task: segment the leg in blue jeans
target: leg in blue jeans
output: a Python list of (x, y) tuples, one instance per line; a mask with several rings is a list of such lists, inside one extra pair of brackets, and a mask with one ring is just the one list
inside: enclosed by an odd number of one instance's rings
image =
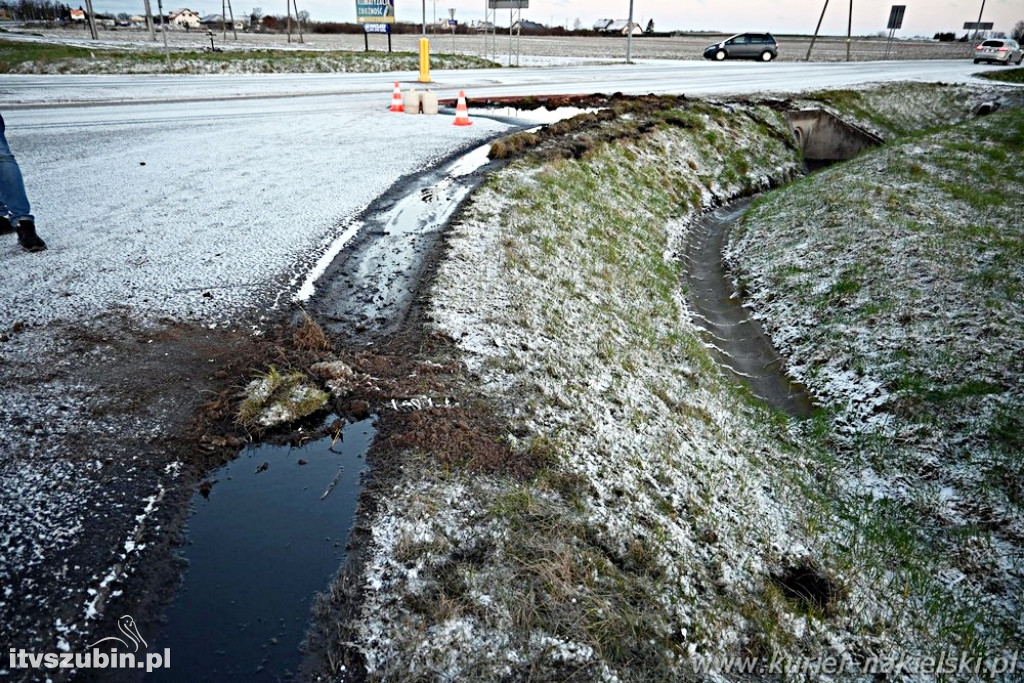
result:
[(5, 136), (5, 126), (2, 116), (0, 116), (0, 233), (7, 233), (13, 229), (17, 234), (19, 243), (25, 251), (34, 252), (42, 251), (47, 248), (45, 242), (37, 235), (34, 222), (20, 169), (10, 149)]
[(0, 116), (0, 213), (9, 214), (11, 222), (15, 224), (22, 219), (33, 220), (20, 169), (10, 149), (5, 137), (5, 127), (2, 116)]

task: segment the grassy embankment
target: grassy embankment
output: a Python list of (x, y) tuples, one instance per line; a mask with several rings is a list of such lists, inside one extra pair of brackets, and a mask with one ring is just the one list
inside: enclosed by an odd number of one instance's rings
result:
[[(121, 50), (109, 48), (87, 48), (0, 39), (0, 73), (54, 74), (131, 73), (281, 73), (418, 71), (418, 54), (403, 53), (290, 50), (226, 50), (222, 52), (211, 52), (171, 50), (169, 66), (166, 57), (157, 43), (151, 50)], [(432, 68), (446, 69), (485, 68), (498, 65), (474, 56), (435, 54), (432, 58)]]
[(978, 75), (982, 78), (994, 81), (1001, 82), (1020, 84), (1024, 83), (1024, 68), (1013, 68), (1005, 70), (986, 72)]
[(809, 493), (833, 499), (843, 518), (859, 507), (871, 511), (864, 533), (892, 544), (885, 563), (921, 602), (920, 628), (948, 634), (950, 641), (990, 650), (1020, 635), (1019, 607), (1014, 606), (1020, 595), (1024, 492), (1024, 366), (1024, 223), (1024, 172), (1017, 161), (1024, 152), (1024, 112), (1016, 109), (947, 129), (906, 136), (883, 150), (808, 178), (761, 200), (746, 218), (733, 258), (764, 322), (802, 378), (823, 399), (830, 418), (850, 429), (822, 440), (822, 452), (836, 454), (835, 480)]
[[(762, 199), (749, 212), (731, 254), (760, 317), (797, 374), (823, 401), (828, 420), (842, 428), (818, 434), (819, 451), (833, 461), (828, 478), (807, 489), (808, 496), (832, 505), (856, 538), (876, 539), (885, 551), (848, 554), (847, 562), (893, 574), (887, 585), (903, 587), (910, 601), (905, 619), (923, 634), (936, 634), (958, 647), (991, 653), (1021, 637), (1019, 564), (1024, 552), (1024, 460), (1024, 303), (1024, 171), (1017, 161), (1024, 152), (1024, 110), (1013, 109), (956, 126), (906, 136), (887, 147), (803, 180)], [(840, 96), (841, 106), (865, 106), (866, 98)]]
[[(679, 290), (683, 264), (675, 257), (690, 220), (710, 204), (789, 177), (799, 163), (780, 113), (766, 106), (738, 105), (733, 112), (700, 103), (666, 102), (664, 110), (623, 110), (584, 125), (564, 124), (560, 143), (509, 165), (476, 194), (455, 233), (432, 295), (437, 329), (458, 341), (463, 358), (513, 423), (508, 440), (516, 460), (535, 463), (528, 477), (503, 475), (500, 468), (436, 467), (429, 452), (406, 452), (405, 475), (389, 492), (376, 517), (361, 621), (342, 629), (341, 638), (358, 643), (374, 675), (401, 677), (419, 671), (488, 680), (527, 674), (535, 680), (567, 679), (684, 680), (693, 674), (693, 655), (838, 656), (862, 662), (874, 655), (1000, 652), (1014, 612), (994, 601), (970, 602), (981, 592), (970, 582), (948, 581), (929, 541), (891, 512), (901, 504), (848, 489), (846, 475), (859, 464), (833, 445), (831, 413), (799, 427), (758, 405), (723, 377), (699, 340)], [(900, 115), (907, 128), (965, 117), (970, 107), (961, 90), (925, 89)]]

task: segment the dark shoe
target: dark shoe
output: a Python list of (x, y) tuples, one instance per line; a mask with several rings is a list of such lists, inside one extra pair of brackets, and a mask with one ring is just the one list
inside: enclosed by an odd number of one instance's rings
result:
[(18, 240), (24, 250), (31, 252), (37, 252), (47, 249), (45, 242), (36, 234), (34, 222), (27, 220), (20, 220), (15, 228), (18, 235)]
[(14, 232), (14, 227), (10, 220), (6, 215), (0, 214), (0, 235), (5, 235)]

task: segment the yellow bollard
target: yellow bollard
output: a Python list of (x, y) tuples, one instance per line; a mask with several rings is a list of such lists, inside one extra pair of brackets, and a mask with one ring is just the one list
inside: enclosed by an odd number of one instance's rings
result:
[(429, 39), (423, 36), (419, 42), (419, 82), (424, 83), (431, 83), (430, 70), (430, 52)]

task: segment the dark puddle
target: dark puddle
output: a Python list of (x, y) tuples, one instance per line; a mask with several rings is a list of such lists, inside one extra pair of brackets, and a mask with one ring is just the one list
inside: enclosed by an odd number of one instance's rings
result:
[(310, 619), (310, 608), (315, 594), (325, 589), (345, 558), (346, 543), (354, 516), (367, 452), (375, 432), (371, 419), (346, 426), (333, 448), (331, 435), (297, 447), (263, 445), (246, 449), (238, 458), (208, 476), (215, 483), (205, 495), (196, 493), (184, 556), (189, 563), (181, 586), (156, 644), (173, 652), (173, 668), (152, 673), (160, 681), (270, 681), (287, 679), (298, 670), (301, 659), (300, 647)]
[(723, 366), (740, 381), (746, 384), (754, 395), (777, 410), (796, 417), (807, 417), (814, 408), (806, 390), (786, 376), (784, 359), (777, 353), (761, 326), (742, 305), (742, 299), (726, 269), (723, 254), (730, 228), (747, 210), (751, 200), (742, 200), (707, 214), (690, 232), (685, 246), (686, 272), (684, 277), (695, 322)]

